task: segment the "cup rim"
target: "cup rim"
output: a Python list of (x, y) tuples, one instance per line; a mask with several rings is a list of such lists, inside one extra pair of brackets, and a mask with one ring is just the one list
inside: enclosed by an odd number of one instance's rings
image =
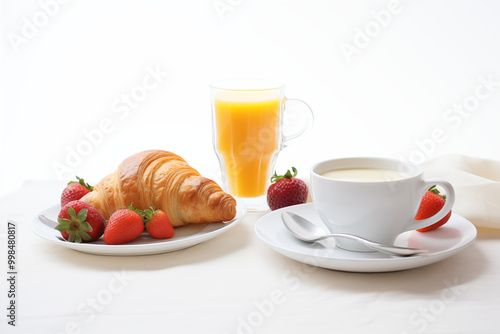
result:
[[(394, 158), (361, 156), (359, 157), (354, 157), (334, 158), (320, 161), (312, 165), (310, 172), (311, 176), (326, 180), (337, 182), (363, 184), (374, 184), (399, 182), (411, 179), (416, 177), (420, 177), (423, 173), (423, 168), (419, 165), (407, 160)], [(329, 178), (322, 175), (321, 174), (331, 170), (342, 169), (345, 168), (382, 168), (394, 170), (409, 175), (402, 179), (387, 179), (376, 181), (356, 181), (336, 179)], [(327, 168), (319, 173), (318, 171), (321, 166), (336, 163), (345, 164), (345, 167), (337, 168)], [(353, 162), (358, 161), (375, 161), (379, 164), (375, 164), (375, 166), (361, 163), (362, 164), (354, 164), (349, 166), (349, 161)], [(397, 169), (385, 167), (376, 167), (385, 164), (393, 163), (399, 166)], [(409, 167), (409, 169), (403, 169), (403, 165)]]
[(281, 89), (285, 87), (284, 83), (276, 80), (266, 79), (253, 79), (238, 78), (234, 79), (224, 79), (215, 81), (210, 84), (211, 88), (220, 90), (238, 92), (269, 91)]

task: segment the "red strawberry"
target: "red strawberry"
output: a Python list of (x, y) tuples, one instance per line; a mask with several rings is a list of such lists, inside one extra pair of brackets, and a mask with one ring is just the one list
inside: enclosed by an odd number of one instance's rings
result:
[(61, 197), (61, 207), (65, 206), (69, 202), (80, 199), (86, 194), (93, 190), (92, 186), (84, 182), (85, 181), (77, 176), (78, 181), (70, 181), (66, 187), (63, 191)]
[(148, 233), (154, 238), (162, 239), (166, 239), (170, 238), (174, 236), (174, 230), (166, 213), (160, 210), (156, 210), (152, 207), (151, 208), (143, 211), (144, 215), (145, 226)]
[[(440, 195), (439, 189), (434, 188), (437, 186), (432, 186), (426, 193), (423, 197), (418, 211), (415, 217), (415, 220), (422, 220), (430, 217), (436, 214), (445, 204), (446, 199), (446, 195)], [(449, 219), (452, 212), (450, 211), (444, 218), (434, 224), (427, 227), (420, 229), (416, 230), (420, 232), (425, 232), (430, 231), (439, 227), (446, 223)]]
[(63, 206), (58, 216), (58, 224), (55, 228), (60, 231), (63, 238), (71, 242), (78, 242), (76, 243), (94, 241), (100, 238), (103, 234), (105, 226), (105, 219), (99, 211), (89, 204), (78, 200), (72, 201)]
[(144, 224), (141, 216), (137, 213), (130, 209), (123, 209), (116, 211), (112, 214), (107, 223), (104, 232), (104, 238), (105, 243), (111, 245), (122, 244), (133, 240), (140, 236), (144, 230)]
[(304, 203), (307, 201), (308, 189), (304, 181), (296, 178), (297, 172), (296, 168), (292, 166), (293, 175), (288, 169), (284, 176), (279, 176), (275, 173), (271, 179), (272, 184), (270, 186), (267, 191), (267, 201), (271, 210), (275, 210), (284, 207)]

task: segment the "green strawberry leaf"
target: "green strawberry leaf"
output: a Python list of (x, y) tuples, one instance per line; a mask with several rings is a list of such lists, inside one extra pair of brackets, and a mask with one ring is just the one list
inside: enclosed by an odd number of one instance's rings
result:
[(446, 194), (441, 194), (439, 190), (438, 190), (436, 185), (431, 186), (428, 190), (428, 191), (435, 193), (434, 194), (440, 195), (446, 202)]
[(56, 230), (61, 231), (67, 231), (69, 226), (69, 223), (65, 223), (65, 224), (60, 223), (60, 225), (57, 225), (55, 228)]
[(81, 209), (76, 217), (76, 219), (80, 222), (85, 222), (86, 218), (87, 218), (87, 214), (88, 210), (86, 209), (82, 209), (82, 211)]
[(93, 231), (93, 229), (91, 225), (86, 221), (82, 222), (84, 223), (80, 223), (80, 227), (82, 231), (91, 232)]
[(91, 240), (91, 236), (89, 234), (82, 230), (79, 230), (76, 232), (77, 236), (86, 241)]
[(137, 213), (142, 218), (144, 223), (147, 223), (152, 217), (157, 210), (152, 206), (151, 206), (147, 209), (143, 210), (137, 209), (133, 206), (133, 203), (131, 203), (131, 205), (127, 208)]
[(296, 177), (297, 173), (298, 173), (296, 168), (294, 167), (292, 167), (292, 172), (289, 171), (291, 170), (287, 170), (287, 172), (283, 175), (277, 175), (276, 170), (273, 176), (271, 178), (271, 183), (273, 183), (285, 178), (291, 178)]
[(76, 211), (71, 207), (69, 207), (67, 211), (68, 214), (71, 219), (76, 219)]
[(78, 233), (74, 233), (73, 235), (73, 237), (74, 235), (73, 242), (80, 243), (82, 242), (82, 239)]
[(151, 205), (148, 209), (144, 210), (144, 214), (143, 219), (144, 223), (147, 223), (153, 216), (158, 210), (157, 210), (152, 206)]
[(78, 183), (85, 187), (86, 188), (90, 191), (93, 191), (93, 187), (89, 185), (90, 184), (84, 182), (84, 179), (80, 178), (77, 175), (76, 177), (78, 181), (72, 181), (68, 182), (68, 185), (74, 183)]
[(62, 232), (66, 232), (69, 234), (68, 239), (69, 242), (81, 243), (83, 240), (88, 241), (93, 238), (86, 232), (92, 232), (93, 229), (89, 222), (86, 221), (87, 217), (88, 211), (87, 209), (81, 209), (77, 214), (73, 207), (69, 207), (67, 210), (70, 219), (62, 218), (58, 218), (57, 220), (59, 224), (54, 228), (57, 230)]
[(71, 242), (75, 242), (75, 234), (74, 232), (70, 232), (68, 237), (68, 241)]

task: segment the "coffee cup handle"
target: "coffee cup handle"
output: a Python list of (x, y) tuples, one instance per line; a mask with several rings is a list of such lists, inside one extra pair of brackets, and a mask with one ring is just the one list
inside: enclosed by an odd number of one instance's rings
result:
[(446, 195), (446, 200), (445, 204), (438, 213), (428, 218), (421, 220), (417, 220), (413, 219), (410, 224), (405, 231), (415, 230), (427, 227), (437, 222), (446, 216), (451, 210), (454, 204), (455, 200), (455, 192), (453, 187), (448, 181), (441, 179), (435, 178), (437, 179), (430, 179), (423, 181), (423, 195), (431, 187), (434, 185), (438, 185), (444, 188)]
[[(306, 117), (306, 121), (304, 122), (302, 127), (294, 133), (287, 135), (283, 135), (283, 146), (286, 147), (290, 142), (294, 140), (300, 136), (312, 127), (314, 120), (314, 115), (312, 110), (309, 105), (305, 102), (301, 100), (297, 99), (291, 99), (285, 98), (284, 101), (285, 106), (284, 111), (286, 115), (286, 105), (288, 101), (293, 101), (298, 102), (306, 107), (302, 109)], [(286, 121), (284, 121), (284, 126), (286, 126)]]

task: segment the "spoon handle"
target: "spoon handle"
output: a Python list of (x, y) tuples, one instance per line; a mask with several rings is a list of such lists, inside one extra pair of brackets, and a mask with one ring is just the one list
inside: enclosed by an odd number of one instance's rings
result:
[(44, 215), (39, 215), (38, 218), (41, 222), (48, 226), (53, 228), (57, 226), (58, 224), (57, 222), (52, 220), (48, 218)]
[(328, 234), (320, 238), (323, 239), (334, 237), (340, 237), (349, 239), (357, 241), (374, 250), (387, 254), (392, 255), (403, 256), (407, 256), (424, 253), (428, 252), (428, 250), (402, 247), (388, 245), (376, 243), (368, 240), (361, 237), (349, 234), (341, 233), (336, 233), (332, 234)]
[(307, 242), (314, 242), (332, 237), (341, 237), (354, 240), (376, 251), (395, 256), (409, 256), (429, 252), (426, 250), (400, 247), (391, 245), (386, 245), (374, 242), (352, 234), (340, 233), (329, 234), (308, 220), (299, 215), (284, 210), (281, 215), (284, 225), (293, 236), (298, 239)]

